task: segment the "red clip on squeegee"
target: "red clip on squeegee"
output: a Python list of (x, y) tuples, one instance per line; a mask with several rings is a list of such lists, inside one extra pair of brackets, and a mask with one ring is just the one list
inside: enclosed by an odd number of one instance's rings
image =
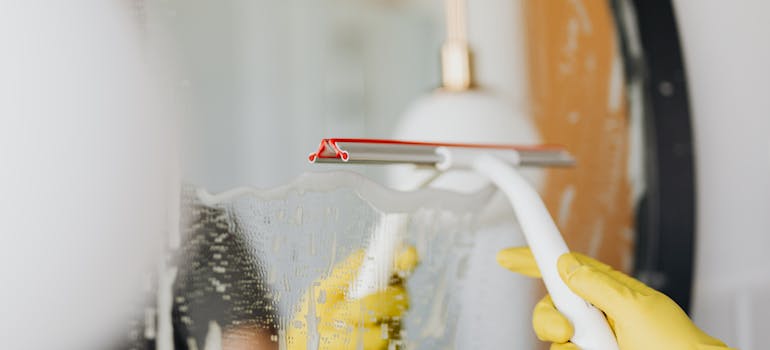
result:
[(309, 155), (309, 162), (315, 163), (385, 164), (411, 164), (431, 166), (437, 166), (446, 160), (441, 149), (449, 149), (453, 151), (481, 151), (485, 153), (514, 154), (519, 166), (573, 166), (576, 160), (562, 147), (546, 145), (540, 146), (531, 146), (487, 144), (441, 143), (376, 139), (342, 138), (328, 138), (322, 140), (316, 152)]

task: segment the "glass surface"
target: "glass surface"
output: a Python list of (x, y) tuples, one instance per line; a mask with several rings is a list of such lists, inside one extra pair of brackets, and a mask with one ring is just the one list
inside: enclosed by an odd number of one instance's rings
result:
[[(294, 348), (287, 340), (292, 328), (303, 328), (306, 317), (298, 317), (309, 289), (319, 288), (341, 262), (369, 246), (376, 227), (385, 214), (399, 212), (407, 215), (408, 223), (403, 236), (404, 246), (414, 246), (419, 253), (419, 264), (409, 276), (403, 275), (410, 306), (400, 324), (401, 331), (385, 336), (401, 340), (391, 341), (392, 347), (415, 349), (445, 349), (454, 347), (457, 321), (463, 307), (458, 298), (465, 285), (465, 266), (475, 240), (478, 212), (494, 193), (491, 189), (468, 195), (432, 190), (397, 192), (386, 189), (354, 173), (308, 173), (290, 185), (270, 190), (240, 189), (213, 196), (202, 190), (188, 190), (183, 209), (185, 219), (179, 249), (171, 252), (167, 271), (175, 271), (171, 296), (165, 296), (161, 286), (159, 300), (172, 300), (171, 305), (157, 304), (158, 320), (171, 319), (173, 334), (160, 334), (163, 325), (158, 325), (158, 337), (172, 337), (176, 349), (242, 349), (243, 343), (255, 349)], [(317, 330), (310, 328), (309, 337), (324, 336), (322, 329)], [(314, 301), (317, 308), (324, 303), (323, 296)], [(168, 318), (161, 316), (162, 310), (171, 310)], [(360, 325), (349, 332), (365, 332)], [(394, 301), (386, 298), (382, 304)]]
[[(312, 1), (308, 0), (211, 2), (172, 0), (139, 0), (137, 23), (143, 25), (148, 42), (160, 45), (159, 56), (173, 68), (164, 72), (176, 97), (168, 105), (183, 118), (183, 179), (217, 192), (244, 185), (270, 187), (284, 184), (302, 172), (333, 168), (327, 165), (309, 165), (305, 160), (321, 138), (338, 136), (390, 138), (405, 113), (440, 85), (439, 51), (443, 37), (443, 1)], [(494, 231), (479, 216), (486, 204), (444, 193), (419, 196), (390, 192), (349, 175), (326, 175), (307, 176), (288, 186), (262, 191), (236, 190), (237, 196), (202, 196), (199, 205), (210, 205), (210, 213), (197, 209), (198, 220), (208, 222), (208, 230), (229, 230), (234, 248), (247, 257), (244, 275), (232, 275), (233, 280), (252, 280), (251, 303), (276, 309), (258, 316), (260, 327), (275, 328), (274, 346), (284, 339), (306, 289), (355, 251), (366, 248), (379, 221), (385, 213), (406, 212), (411, 216), (406, 241), (417, 246), (422, 262), (406, 283), (413, 304), (403, 323), (407, 345), (423, 348), (536, 348), (537, 342), (531, 330), (531, 306), (545, 291), (497, 266), (493, 254), (505, 247), (523, 244), (511, 211), (497, 213), (509, 222)], [(500, 1), (469, 3), (469, 35), (478, 87), (531, 120), (541, 142), (564, 145), (578, 160), (576, 168), (545, 169), (540, 192), (570, 248), (596, 257), (624, 271), (632, 271), (637, 231), (636, 205), (644, 196), (647, 146), (643, 139), (643, 104), (635, 60), (622, 54), (624, 47), (635, 48), (633, 40), (618, 35), (613, 9), (606, 2), (573, 2)], [(220, 281), (213, 270), (196, 278), (184, 269), (214, 260), (210, 251), (200, 252), (217, 237), (191, 244), (189, 227), (157, 282), (160, 295), (187, 293), (205, 285), (215, 298), (222, 298), (210, 278)], [(227, 344), (207, 344), (207, 335), (214, 329), (204, 319), (193, 329), (197, 349), (218, 348)], [(348, 167), (382, 183), (388, 178), (381, 167)], [(157, 311), (157, 337), (174, 334), (162, 325), (175, 320)], [(447, 293), (439, 308), (430, 309), (433, 289)], [(145, 337), (160, 350), (174, 348), (168, 341)], [(189, 348), (186, 336), (176, 340), (176, 348)], [(231, 304), (207, 310), (222, 313)], [(484, 136), (465, 141), (485, 142)], [(148, 310), (143, 318), (156, 320)], [(216, 326), (226, 330), (229, 321)], [(181, 287), (185, 277), (193, 281)]]

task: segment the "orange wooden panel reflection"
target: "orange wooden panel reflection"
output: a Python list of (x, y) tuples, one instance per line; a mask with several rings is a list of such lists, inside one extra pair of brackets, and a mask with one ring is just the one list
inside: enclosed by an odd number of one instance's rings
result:
[(590, 0), (555, 1), (525, 0), (525, 8), (532, 111), (545, 142), (566, 145), (578, 160), (578, 166), (568, 170), (549, 170), (543, 195), (550, 210), (573, 250), (590, 254), (616, 267), (626, 270), (631, 267), (633, 243), (633, 209), (628, 172), (629, 127), (621, 58), (619, 52), (615, 27), (608, 1)]

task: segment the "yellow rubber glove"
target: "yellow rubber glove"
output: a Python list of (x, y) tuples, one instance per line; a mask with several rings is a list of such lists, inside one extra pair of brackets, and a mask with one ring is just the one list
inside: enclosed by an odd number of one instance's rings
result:
[[(561, 277), (572, 291), (604, 312), (616, 336), (620, 350), (719, 350), (729, 349), (725, 344), (701, 331), (675, 302), (662, 293), (621, 272), (614, 270), (609, 266), (579, 253), (568, 253), (561, 256), (558, 261), (558, 269)], [(543, 341), (552, 342), (551, 350), (574, 350), (579, 348), (568, 341), (574, 333), (571, 324), (556, 308), (548, 295), (535, 305), (533, 313), (533, 325), (537, 337)], [(529, 249), (525, 247), (504, 249), (497, 254), (497, 260), (500, 265), (512, 271), (532, 277), (540, 277), (540, 273)]]
[[(361, 349), (357, 346), (361, 342), (364, 350), (376, 350), (387, 349), (390, 342), (400, 338), (401, 318), (409, 306), (408, 298), (403, 281), (418, 263), (417, 253), (413, 247), (408, 247), (396, 259), (396, 272), (386, 290), (355, 300), (348, 300), (345, 295), (358, 274), (364, 255), (363, 251), (356, 252), (335, 267), (329, 276), (314, 283), (312, 288), (300, 302), (300, 309), (288, 327), (288, 350), (307, 350), (309, 332), (308, 331), (307, 318), (312, 306), (315, 310), (319, 350)], [(313, 295), (312, 300), (307, 297)]]

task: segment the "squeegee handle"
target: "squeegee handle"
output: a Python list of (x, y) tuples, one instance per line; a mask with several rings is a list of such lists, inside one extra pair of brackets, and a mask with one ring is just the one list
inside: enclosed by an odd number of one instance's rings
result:
[(573, 325), (574, 333), (571, 342), (584, 350), (618, 350), (617, 341), (602, 312), (572, 292), (560, 277), (557, 267), (557, 262), (560, 256), (569, 252), (568, 248), (539, 194), (509, 163), (494, 156), (484, 154), (476, 157), (470, 166), (490, 179), (508, 198), (522, 227), (523, 233), (542, 275), (544, 283), (557, 309), (567, 317)]
[(349, 299), (359, 299), (371, 294), (385, 290), (394, 271), (394, 262), (396, 258), (397, 250), (407, 226), (408, 216), (402, 213), (387, 213), (382, 216), (373, 230), (370, 243), (367, 248), (357, 277), (350, 287), (347, 295)]

